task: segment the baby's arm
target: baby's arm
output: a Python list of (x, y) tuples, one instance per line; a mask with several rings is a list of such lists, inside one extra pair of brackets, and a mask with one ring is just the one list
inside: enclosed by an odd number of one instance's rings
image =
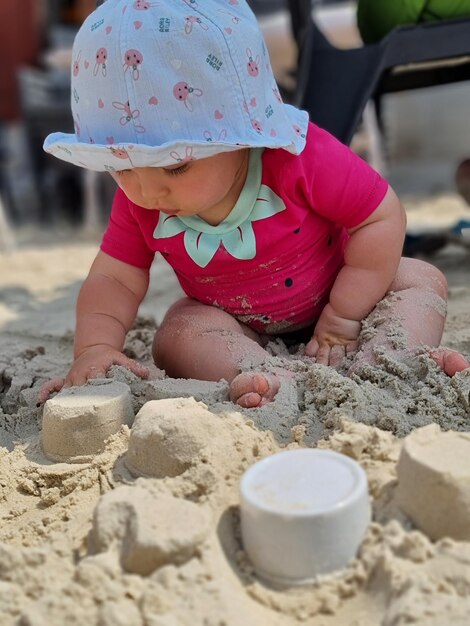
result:
[(393, 190), (389, 187), (384, 199), (373, 213), (361, 224), (350, 230), (350, 238), (346, 247), (344, 257), (345, 263), (340, 271), (332, 288), (329, 301), (322, 313), (316, 326), (312, 340), (306, 345), (306, 355), (315, 356), (318, 363), (335, 364), (344, 354), (344, 350), (349, 351), (356, 349), (362, 321), (386, 293), (395, 276), (400, 261), (406, 228), (406, 217), (404, 209)]
[(82, 285), (77, 301), (76, 314), (77, 318), (74, 345), (74, 361), (65, 379), (57, 379), (43, 385), (39, 395), (39, 402), (44, 401), (52, 392), (68, 386), (84, 384), (89, 378), (104, 377), (111, 364), (121, 364), (143, 378), (148, 376), (148, 370), (137, 362), (125, 356), (122, 352), (126, 335), (134, 320), (139, 306), (147, 291), (149, 279), (148, 271), (119, 261), (100, 251), (95, 259), (88, 276)]

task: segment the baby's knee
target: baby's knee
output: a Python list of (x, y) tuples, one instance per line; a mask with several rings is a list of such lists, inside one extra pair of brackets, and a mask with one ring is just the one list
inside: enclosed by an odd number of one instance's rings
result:
[(152, 354), (153, 360), (155, 364), (159, 369), (166, 370), (168, 358), (171, 353), (170, 343), (167, 338), (166, 333), (162, 331), (161, 326), (156, 332), (154, 336), (152, 347)]
[(443, 273), (436, 267), (429, 263), (419, 259), (403, 258), (398, 273), (397, 279), (392, 287), (392, 291), (399, 291), (411, 288), (418, 288), (433, 292), (444, 300), (447, 300), (447, 280)]
[(212, 306), (206, 305), (189, 298), (183, 298), (170, 307), (154, 337), (152, 353), (155, 364), (162, 369), (167, 370), (168, 364), (172, 364), (178, 354), (190, 354), (192, 350), (197, 350), (199, 339), (213, 333), (231, 333), (242, 334), (241, 326), (233, 317), (224, 311)]
[(189, 299), (185, 298), (173, 304), (168, 310), (154, 336), (152, 349), (152, 353), (155, 364), (162, 369), (166, 369), (167, 359), (177, 351), (184, 349), (184, 345), (188, 334), (193, 332), (191, 320), (188, 316), (190, 309)]
[(420, 286), (427, 288), (433, 291), (443, 299), (447, 300), (448, 288), (447, 280), (443, 272), (433, 265), (424, 261), (418, 261), (420, 264), (420, 268), (418, 274), (418, 278)]

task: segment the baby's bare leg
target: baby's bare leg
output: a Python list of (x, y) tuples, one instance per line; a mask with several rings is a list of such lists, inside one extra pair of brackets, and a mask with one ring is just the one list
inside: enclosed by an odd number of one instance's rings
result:
[[(260, 406), (272, 400), (280, 386), (279, 379), (274, 375), (255, 371), (264, 365), (270, 356), (263, 348), (259, 337), (255, 331), (240, 323), (227, 313), (214, 307), (205, 305), (188, 298), (183, 298), (170, 307), (154, 338), (153, 355), (156, 365), (172, 377), (216, 381), (224, 379), (230, 383), (230, 394), (231, 400), (246, 408)], [(256, 370), (241, 373), (242, 365)]]
[[(435, 267), (423, 261), (409, 258), (402, 258), (396, 277), (389, 290), (396, 295), (390, 298), (388, 309), (377, 315), (377, 323), (369, 336), (365, 332), (365, 337), (353, 366), (353, 370), (363, 362), (371, 362), (375, 360), (374, 354), (377, 348), (392, 352), (398, 358), (407, 356), (423, 346), (437, 349), (441, 341), (445, 323), (447, 303), (447, 282), (443, 274)], [(463, 355), (448, 349), (440, 348), (430, 353), (434, 359), (447, 374), (451, 375), (466, 368), (470, 365)], [(378, 309), (372, 313), (371, 320), (378, 313)]]

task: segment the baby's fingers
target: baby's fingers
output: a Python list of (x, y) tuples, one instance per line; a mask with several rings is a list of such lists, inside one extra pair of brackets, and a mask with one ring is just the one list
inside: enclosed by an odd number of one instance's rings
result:
[(123, 354), (120, 354), (113, 359), (113, 364), (118, 365), (122, 365), (128, 369), (137, 376), (141, 378), (147, 379), (149, 376), (149, 372), (148, 368), (142, 365), (136, 361), (128, 357)]
[(306, 345), (305, 350), (305, 354), (306, 356), (315, 357), (319, 348), (319, 344), (316, 338), (314, 336)]
[(40, 389), (38, 395), (38, 403), (41, 404), (47, 401), (53, 392), (57, 392), (61, 390), (64, 384), (64, 378), (57, 378), (49, 381), (43, 384)]
[(315, 357), (316, 359), (316, 363), (324, 365), (330, 365), (330, 357), (332, 349), (331, 346), (327, 344), (319, 345), (318, 351), (317, 349)]
[(356, 350), (357, 348), (357, 341), (351, 342), (345, 345), (337, 343), (332, 345), (325, 343), (320, 345), (316, 338), (312, 338), (312, 340), (306, 345), (305, 352), (307, 356), (315, 357), (316, 363), (335, 367), (339, 366), (346, 355), (347, 354)]
[(315, 357), (316, 363), (324, 365), (329, 365), (330, 363), (331, 346), (329, 344), (325, 343), (320, 344), (314, 336), (307, 344), (305, 350), (306, 355), (311, 357)]
[(329, 357), (329, 366), (336, 367), (340, 365), (346, 354), (346, 346), (338, 344), (331, 346)]

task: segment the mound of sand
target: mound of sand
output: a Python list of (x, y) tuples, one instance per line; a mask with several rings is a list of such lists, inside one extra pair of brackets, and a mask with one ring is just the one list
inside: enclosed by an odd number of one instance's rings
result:
[[(470, 612), (470, 542), (454, 540), (447, 536), (433, 542), (400, 510), (397, 485), (397, 468), (404, 437), (421, 427), (437, 423), (443, 431), (469, 431), (469, 371), (449, 380), (424, 353), (402, 365), (384, 356), (376, 367), (365, 367), (350, 378), (286, 350), (280, 342), (270, 344), (273, 366), (286, 366), (294, 375), (284, 383), (274, 403), (255, 410), (240, 410), (227, 400), (227, 384), (172, 380), (155, 370), (152, 380), (142, 381), (120, 367), (112, 368), (109, 377), (130, 387), (134, 415), (150, 400), (168, 399), (157, 428), (135, 440), (156, 478), (139, 477), (126, 460), (131, 430), (125, 425), (107, 440), (105, 449), (84, 463), (56, 463), (45, 457), (40, 444), (42, 408), (36, 405), (37, 391), (42, 382), (67, 370), (71, 353), (72, 302), (81, 279), (76, 260), (81, 257), (85, 274), (95, 248), (90, 248), (25, 252), (0, 259), (3, 280), (0, 316), (4, 330), (0, 339), (2, 386), (0, 393), (0, 621), (1, 625), (52, 626), (95, 624), (99, 626), (232, 626), (243, 625), (378, 626), (468, 624)], [(281, 449), (316, 445), (342, 452), (357, 460), (367, 472), (374, 518), (357, 558), (348, 567), (305, 588), (274, 591), (258, 580), (243, 549), (240, 535), (238, 485), (241, 474), (254, 462)], [(457, 256), (455, 275), (467, 272), (467, 279), (451, 288), (450, 309), (445, 342), (469, 355), (470, 351), (470, 289), (468, 285), (468, 257)], [(141, 317), (129, 335), (126, 352), (148, 363), (154, 323)], [(51, 265), (56, 273), (44, 284), (37, 276)], [(450, 273), (452, 261), (443, 256), (442, 263)], [(70, 266), (68, 273), (59, 275), (59, 265)], [(152, 466), (153, 450), (160, 460)]]

